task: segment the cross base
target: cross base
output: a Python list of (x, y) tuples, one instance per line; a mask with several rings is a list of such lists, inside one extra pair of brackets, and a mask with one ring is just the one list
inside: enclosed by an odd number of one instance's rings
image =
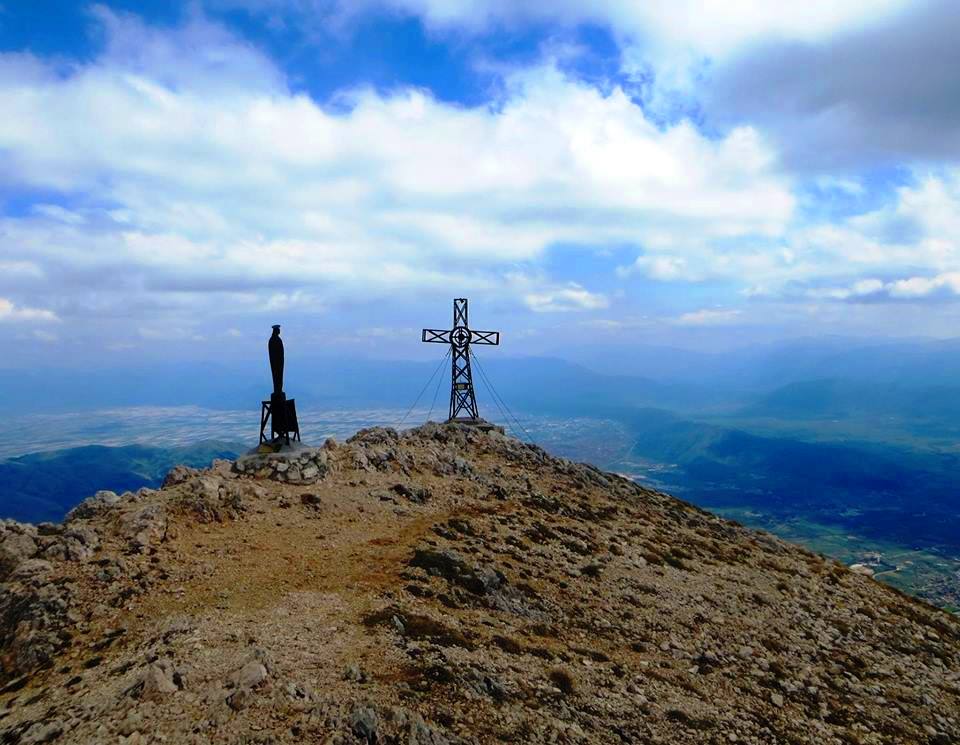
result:
[(474, 427), (484, 432), (496, 431), (501, 434), (505, 434), (505, 429), (498, 425), (493, 424), (481, 418), (465, 417), (458, 417), (447, 420), (447, 423), (460, 424)]

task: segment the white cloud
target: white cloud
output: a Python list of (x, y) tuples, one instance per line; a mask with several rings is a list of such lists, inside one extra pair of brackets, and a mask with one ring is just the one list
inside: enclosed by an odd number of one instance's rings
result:
[(677, 44), (687, 45), (703, 53), (715, 55), (727, 53), (744, 44), (763, 38), (773, 38), (813, 41), (844, 31), (873, 24), (908, 6), (910, 0), (849, 0), (839, 3), (834, 0), (808, 0), (803, 3), (773, 3), (763, 0), (656, 0), (640, 3), (622, 1), (609, 3), (620, 10), (619, 20), (629, 23), (632, 18), (639, 30), (647, 30), (652, 37), (667, 39)]
[(700, 282), (718, 280), (743, 286), (739, 293), (744, 297), (767, 298), (800, 296), (820, 300), (846, 301), (920, 298), (929, 296), (950, 297), (955, 278), (960, 272), (960, 169), (916, 170), (911, 184), (899, 188), (890, 202), (873, 211), (830, 222), (789, 221), (779, 233), (765, 240), (703, 241), (677, 233), (647, 243), (645, 252), (630, 265), (617, 269), (621, 277), (638, 274), (663, 282)]
[(18, 260), (0, 261), (0, 276), (4, 277), (25, 278), (42, 278), (44, 273), (40, 266), (30, 261)]
[[(772, 2), (768, 0), (532, 0), (338, 0), (338, 13), (318, 12), (315, 4), (298, 0), (267, 0), (266, 6), (274, 13), (286, 11), (307, 22), (329, 24), (332, 15), (342, 19), (372, 7), (404, 12), (421, 18), (429, 29), (440, 32), (477, 33), (500, 27), (511, 29), (523, 24), (546, 24), (572, 27), (585, 24), (604, 26), (620, 42), (623, 71), (640, 83), (647, 106), (659, 111), (669, 110), (676, 93), (687, 94), (695, 90), (701, 76), (712, 66), (730, 59), (742, 51), (764, 42), (810, 43), (823, 42), (841, 33), (870, 28), (889, 20), (912, 6), (912, 0), (807, 0), (801, 3)], [(222, 0), (254, 7), (250, 0)], [(651, 89), (649, 83), (651, 70), (657, 79)]]
[[(786, 163), (801, 172), (847, 173), (854, 169), (879, 169), (914, 162), (956, 162), (960, 137), (960, 109), (957, 105), (954, 70), (960, 66), (960, 45), (955, 44), (960, 27), (955, 0), (925, 0), (903, 4), (903, 12), (891, 14), (897, 5), (880, 6), (876, 16), (868, 9), (870, 23), (839, 24), (831, 34), (810, 36), (776, 35), (746, 46), (709, 68), (709, 82), (696, 88), (700, 113), (717, 128), (748, 121), (777, 139)], [(841, 11), (861, 11), (857, 3), (835, 3)], [(807, 4), (794, 4), (803, 13)], [(780, 10), (774, 2), (767, 7)]]
[[(808, 0), (802, 4), (774, 3), (764, 0), (583, 0), (558, 0), (548, 3), (537, 0), (360, 0), (339, 3), (344, 10), (380, 6), (420, 16), (431, 28), (482, 31), (492, 26), (531, 21), (570, 24), (592, 23), (607, 26), (617, 35), (689, 48), (703, 54), (722, 54), (759, 38), (772, 37), (800, 40), (817, 40), (846, 29), (870, 25), (909, 5), (909, 0)], [(295, 0), (268, 0), (259, 7), (317, 16), (316, 5)], [(249, 0), (231, 0), (254, 8)]]
[(700, 274), (690, 269), (685, 258), (681, 256), (662, 256), (640, 255), (631, 266), (618, 267), (617, 272), (621, 277), (627, 277), (634, 273), (639, 272), (653, 279), (665, 281), (682, 280), (693, 280), (701, 278)]
[(34, 214), (73, 225), (82, 225), (85, 221), (83, 215), (64, 208), (58, 205), (44, 204), (40, 204), (33, 207)]
[(646, 244), (651, 252), (640, 255), (632, 264), (617, 268), (618, 276), (625, 277), (638, 274), (663, 282), (701, 282), (709, 280), (742, 281), (781, 281), (796, 275), (799, 268), (794, 252), (782, 245), (789, 233), (789, 226), (784, 225), (780, 235), (767, 237), (759, 247), (752, 240), (745, 240), (742, 245), (707, 241), (696, 237), (688, 238), (680, 233), (670, 236), (669, 240)]
[(674, 323), (681, 326), (704, 326), (723, 325), (733, 323), (739, 321), (743, 311), (736, 309), (702, 309), (697, 311), (683, 314), (675, 319)]
[(47, 309), (19, 306), (7, 298), (0, 297), (0, 323), (11, 322), (35, 322), (46, 323), (57, 322), (61, 319), (52, 311)]
[[(808, 281), (842, 272), (855, 278), (847, 289), (840, 289), (836, 299), (847, 299), (852, 295), (876, 294), (892, 289), (891, 280), (886, 280), (880, 289), (876, 276), (901, 277), (903, 282), (918, 277), (951, 276), (960, 270), (960, 169), (942, 169), (936, 172), (916, 172), (913, 184), (899, 188), (893, 203), (876, 210), (835, 223), (800, 227), (789, 235), (791, 247), (797, 257), (794, 272), (781, 278)], [(928, 280), (917, 280), (922, 286)]]
[(523, 296), (525, 304), (535, 312), (562, 312), (604, 309), (609, 306), (609, 301), (604, 295), (588, 291), (576, 283), (569, 283), (568, 285), (549, 289), (539, 292), (528, 293)]
[(888, 287), (891, 296), (897, 298), (916, 298), (925, 297), (940, 291), (947, 291), (955, 295), (960, 295), (960, 272), (951, 272), (932, 277), (915, 277), (893, 281)]
[[(181, 29), (159, 31), (99, 9), (109, 41), (103, 57), (64, 72), (37, 60), (0, 55), (0, 93), (6, 114), (0, 121), (0, 148), (10, 156), (2, 180), (7, 187), (47, 189), (84, 197), (85, 210), (46, 204), (27, 216), (0, 220), (1, 260), (54, 267), (68, 293), (70, 281), (98, 284), (97, 308), (112, 300), (120, 313), (131, 293), (194, 293), (212, 313), (224, 307), (208, 294), (229, 292), (245, 308), (309, 307), (309, 298), (420, 287), (461, 286), (499, 293), (512, 266), (537, 261), (555, 243), (586, 245), (642, 244), (669, 266), (694, 241), (707, 254), (712, 241), (779, 237), (791, 219), (794, 206), (790, 182), (777, 170), (776, 157), (754, 130), (742, 127), (719, 139), (703, 137), (689, 122), (659, 129), (620, 88), (604, 92), (567, 78), (550, 66), (514, 73), (497, 105), (470, 108), (446, 104), (414, 89), (383, 96), (366, 89), (339, 95), (335, 110), (289, 90), (277, 69), (257, 51), (200, 18)], [(602, 307), (604, 299), (581, 288), (557, 287), (546, 278), (525, 291), (528, 306), (543, 309)]]
[(885, 282), (877, 279), (861, 280), (846, 287), (816, 288), (808, 291), (807, 295), (813, 298), (856, 301), (856, 300), (886, 298), (897, 300), (921, 300), (933, 297), (941, 297), (952, 298), (960, 296), (960, 271), (930, 276), (920, 276), (906, 277)]
[(816, 299), (849, 300), (874, 296), (884, 291), (886, 286), (883, 281), (876, 279), (862, 279), (849, 286), (841, 287), (814, 288), (807, 291), (807, 296)]
[[(509, 74), (500, 99), (475, 108), (448, 104), (416, 89), (346, 91), (326, 103), (292, 92), (274, 64), (255, 49), (199, 17), (182, 29), (155, 30), (100, 9), (109, 42), (103, 56), (66, 71), (29, 56), (0, 55), (0, 149), (5, 155), (0, 187), (59, 193), (25, 215), (0, 217), (0, 273), (10, 276), (0, 320), (50, 320), (58, 317), (41, 306), (57, 292), (59, 313), (119, 318), (140, 307), (130, 327), (144, 339), (203, 338), (189, 317), (228, 314), (208, 334), (215, 339), (242, 314), (326, 311), (337, 298), (452, 287), (507, 297), (534, 312), (589, 311), (610, 307), (609, 297), (588, 285), (561, 284), (538, 267), (554, 244), (577, 245), (584, 251), (636, 245), (639, 259), (617, 270), (622, 280), (641, 275), (661, 282), (725, 282), (757, 297), (791, 296), (821, 301), (906, 300), (955, 296), (960, 262), (960, 170), (923, 171), (886, 206), (850, 219), (811, 224), (797, 211), (793, 184), (768, 141), (750, 126), (708, 137), (687, 121), (661, 127), (616, 86), (603, 90), (565, 76), (550, 64)], [(827, 34), (863, 20), (849, 6), (839, 17), (817, 4), (821, 19), (788, 33)], [(698, 20), (674, 41), (720, 54), (735, 42), (712, 38)], [(738, 310), (696, 310), (667, 322), (684, 326), (735, 322)], [(607, 3), (604, 12), (647, 14), (636, 29), (666, 24), (666, 4), (641, 9)], [(726, 33), (738, 43), (782, 29), (745, 22)], [(856, 196), (864, 187), (846, 176), (825, 185)]]

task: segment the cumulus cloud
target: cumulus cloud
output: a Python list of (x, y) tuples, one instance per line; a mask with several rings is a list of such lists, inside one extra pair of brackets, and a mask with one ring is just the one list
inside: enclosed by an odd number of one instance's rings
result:
[(938, 275), (905, 277), (887, 281), (876, 279), (860, 280), (849, 286), (818, 288), (808, 290), (806, 294), (811, 298), (838, 300), (857, 302), (869, 302), (883, 300), (919, 301), (934, 300), (953, 300), (960, 297), (960, 272), (947, 272)]
[(789, 163), (797, 169), (834, 169), (947, 159), (955, 162), (960, 156), (960, 101), (956, 94), (956, 71), (960, 66), (960, 15), (953, 0), (914, 3), (894, 18), (881, 12), (876, 23), (845, 28), (841, 32), (816, 38), (775, 38), (745, 48), (712, 69), (709, 84), (702, 91), (707, 114), (717, 123), (731, 125), (749, 121), (776, 136)]
[(765, 0), (642, 0), (557, 0), (547, 3), (536, 0), (207, 0), (213, 8), (242, 9), (266, 19), (273, 28), (305, 30), (306, 36), (321, 39), (333, 29), (349, 27), (351, 21), (375, 12), (416, 16), (432, 34), (480, 35), (500, 30), (547, 26), (555, 31), (587, 25), (605, 28), (620, 44), (622, 72), (634, 81), (633, 92), (643, 97), (647, 109), (667, 116), (682, 97), (697, 90), (705, 73), (755, 45), (769, 41), (780, 43), (817, 43), (832, 39), (839, 34), (873, 28), (898, 18), (901, 12), (911, 7), (911, 0), (809, 0), (803, 3), (772, 3)]
[(596, 310), (603, 309), (609, 306), (609, 301), (604, 295), (590, 292), (578, 284), (570, 282), (568, 285), (525, 294), (524, 301), (527, 306), (535, 312), (564, 312), (582, 310)]
[(332, 17), (344, 18), (371, 9), (386, 9), (419, 17), (431, 29), (482, 32), (494, 27), (513, 27), (520, 23), (591, 24), (606, 26), (619, 36), (688, 48), (700, 54), (721, 55), (755, 39), (772, 36), (789, 39), (818, 39), (844, 29), (866, 26), (907, 6), (910, 0), (851, 0), (841, 3), (830, 0), (809, 0), (802, 4), (769, 3), (764, 0), (645, 0), (556, 0), (548, 4), (535, 0), (348, 0), (212, 0), (213, 6), (244, 9), (277, 17), (328, 20)]
[(33, 322), (48, 323), (60, 321), (57, 314), (50, 310), (46, 309), (18, 306), (9, 299), (0, 297), (0, 323), (15, 322)]
[[(109, 41), (101, 57), (64, 71), (35, 58), (0, 56), (0, 93), (6, 110), (0, 128), (6, 187), (51, 190), (63, 198), (37, 206), (30, 215), (2, 218), (4, 261), (39, 265), (69, 291), (97, 289), (98, 310), (112, 297), (121, 309), (132, 294), (203, 295), (211, 312), (222, 305), (210, 293), (230, 293), (234, 305), (252, 309), (311, 302), (312, 297), (411, 287), (466, 287), (498, 292), (512, 266), (537, 261), (553, 245), (647, 244), (650, 251), (670, 256), (694, 236), (705, 247), (710, 241), (777, 236), (791, 218), (794, 206), (789, 180), (778, 172), (775, 154), (749, 126), (719, 138), (706, 138), (689, 122), (658, 128), (620, 88), (602, 91), (545, 66), (514, 73), (497, 105), (468, 108), (441, 103), (423, 91), (410, 89), (386, 95), (362, 89), (342, 93), (330, 107), (289, 90), (271, 60), (210, 22), (195, 18), (181, 29), (155, 29), (101, 8), (96, 11)], [(584, 288), (556, 287), (548, 279), (525, 293), (527, 306), (542, 310), (601, 307), (604, 300)]]
[(950, 272), (931, 277), (915, 277), (897, 280), (890, 283), (887, 287), (891, 296), (897, 298), (913, 298), (926, 297), (944, 290), (955, 296), (960, 295), (960, 272)]
[(740, 320), (743, 311), (736, 309), (703, 309), (696, 311), (682, 314), (673, 321), (678, 325), (683, 326), (709, 326), (730, 324)]
[(910, 184), (897, 189), (892, 199), (876, 209), (825, 223), (794, 220), (782, 233), (758, 247), (747, 241), (705, 244), (692, 240), (660, 253), (646, 251), (632, 264), (618, 269), (621, 276), (640, 274), (662, 282), (703, 282), (717, 279), (741, 286), (740, 292), (744, 297), (761, 298), (814, 299), (828, 301), (869, 302), (927, 297), (950, 297), (951, 278), (960, 272), (960, 177), (960, 169), (915, 170)]
[(866, 279), (858, 281), (847, 287), (836, 287), (816, 288), (808, 290), (807, 295), (816, 299), (846, 300), (867, 298), (874, 297), (883, 291), (886, 286), (884, 282), (878, 279)]
[(277, 20), (285, 27), (328, 27), (372, 11), (417, 16), (433, 33), (482, 34), (496, 30), (545, 25), (554, 30), (587, 24), (605, 27), (619, 43), (622, 72), (634, 81), (633, 92), (643, 98), (645, 106), (661, 115), (692, 110), (705, 112), (713, 127), (728, 127), (749, 122), (776, 136), (792, 168), (822, 171), (915, 159), (957, 159), (960, 148), (960, 112), (953, 73), (960, 65), (960, 19), (954, 0), (811, 0), (801, 3), (777, 3), (764, 0), (556, 0), (547, 4), (534, 0), (217, 0), (210, 0), (215, 7), (241, 8)]
[(913, 182), (898, 189), (892, 202), (874, 210), (831, 223), (800, 226), (786, 237), (795, 260), (792, 270), (746, 290), (745, 294), (754, 297), (785, 297), (854, 303), (954, 301), (960, 294), (960, 202), (960, 168), (915, 171)]
[(797, 231), (792, 240), (793, 249), (805, 264), (806, 278), (829, 276), (829, 265), (855, 275), (918, 276), (924, 274), (935, 275), (960, 270), (960, 180), (960, 169), (949, 169), (918, 171), (912, 184), (898, 189), (893, 202), (875, 210), (834, 223), (809, 226)]
[[(282, 72), (263, 52), (196, 13), (181, 28), (152, 28), (135, 18), (96, 8), (106, 43), (98, 57), (68, 67), (27, 55), (0, 55), (0, 188), (45, 196), (28, 210), (0, 217), (0, 319), (118, 318), (143, 340), (224, 338), (244, 314), (323, 312), (339, 299), (428, 290), (480, 291), (536, 313), (601, 311), (619, 297), (608, 282), (721, 283), (762, 301), (777, 298), (834, 303), (888, 301), (919, 302), (956, 296), (960, 226), (960, 169), (911, 165), (912, 178), (887, 204), (860, 215), (817, 222), (798, 207), (796, 176), (785, 170), (775, 142), (745, 118), (709, 134), (690, 121), (656, 122), (628, 89), (588, 84), (546, 64), (508, 72), (494, 100), (479, 106), (452, 105), (415, 88), (346, 90), (323, 102), (292, 90)], [(562, 2), (549, 12), (565, 23), (601, 22), (701, 59), (707, 54), (725, 81), (772, 35), (792, 40), (790, 48), (821, 49), (857, 34), (877, 34), (902, 4), (890, 0), (868, 17), (866, 3), (813, 3), (802, 16), (761, 3), (728, 4), (604, 3)], [(541, 18), (543, 4), (397, 2), (391, 7), (425, 17), (432, 28), (477, 28)], [(563, 282), (546, 272), (552, 247), (599, 254), (617, 247), (618, 277), (576, 276), (580, 284)], [(696, 310), (677, 316), (661, 316), (668, 327), (737, 323), (737, 309)], [(862, 197), (864, 183), (846, 173), (819, 179), (831, 189)], [(205, 334), (194, 328), (193, 317), (218, 317)], [(56, 293), (56, 312), (41, 310)], [(747, 96), (728, 87), (717, 94)]]

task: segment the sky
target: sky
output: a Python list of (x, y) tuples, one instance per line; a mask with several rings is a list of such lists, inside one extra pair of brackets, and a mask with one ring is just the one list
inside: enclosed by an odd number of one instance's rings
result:
[(469, 296), (473, 326), (503, 330), (504, 355), (585, 353), (651, 344), (716, 349), (809, 336), (953, 338), (960, 318), (960, 20), (952, 0), (818, 0), (789, 4), (755, 0), (261, 0), (125, 1), (0, 0), (0, 349), (0, 366), (89, 364), (134, 359), (209, 359), (260, 355), (273, 323), (282, 323), (287, 344), (317, 354), (428, 358), (438, 350), (419, 343), (419, 328), (450, 325), (452, 297)]

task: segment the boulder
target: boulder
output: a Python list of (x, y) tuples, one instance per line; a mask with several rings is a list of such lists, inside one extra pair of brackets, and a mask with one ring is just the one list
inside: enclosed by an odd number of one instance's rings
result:
[(106, 490), (102, 490), (96, 492), (93, 496), (88, 498), (82, 502), (67, 514), (65, 522), (70, 523), (77, 520), (86, 520), (94, 517), (117, 506), (122, 501), (121, 497), (112, 491)]
[(167, 528), (167, 518), (163, 505), (153, 504), (140, 509), (133, 513), (125, 516), (121, 522), (121, 533), (129, 542), (131, 548), (136, 551), (143, 551), (149, 546), (162, 540)]
[(58, 652), (69, 644), (70, 636), (68, 629), (72, 624), (69, 613), (70, 609), (72, 588), (69, 583), (22, 582), (5, 584), (0, 591), (0, 683), (51, 665), (54, 661)]
[(41, 580), (52, 571), (52, 565), (47, 561), (41, 559), (33, 558), (21, 562), (12, 572), (8, 578), (11, 581), (23, 581), (27, 582), (32, 581)]
[(440, 576), (480, 596), (495, 591), (507, 583), (503, 574), (491, 567), (476, 567), (471, 565), (458, 553), (448, 549), (440, 550), (417, 548), (409, 565), (422, 568), (435, 575)]
[(18, 740), (23, 745), (39, 745), (52, 742), (58, 739), (63, 733), (65, 728), (63, 722), (59, 720), (51, 720), (48, 721), (36, 723)]
[(174, 486), (185, 482), (193, 478), (202, 472), (197, 469), (181, 465), (177, 465), (166, 476), (162, 484), (163, 488)]
[(33, 557), (37, 552), (37, 544), (31, 536), (24, 533), (7, 533), (0, 543), (0, 579), (6, 578), (20, 563)]
[(241, 688), (255, 688), (261, 685), (268, 677), (268, 672), (266, 666), (256, 659), (250, 661), (230, 675), (228, 682), (232, 687)]
[(372, 707), (366, 706), (357, 706), (352, 711), (349, 718), (350, 726), (351, 730), (355, 736), (369, 745), (374, 745), (380, 741), (380, 729), (379, 718), (376, 712)]
[(161, 659), (149, 665), (141, 677), (136, 691), (140, 700), (161, 700), (178, 691), (179, 687), (175, 681), (176, 671), (172, 662), (168, 659)]
[(430, 500), (432, 495), (429, 488), (422, 486), (409, 486), (405, 484), (399, 483), (391, 487), (392, 492), (412, 502), (419, 504), (423, 504)]
[(65, 559), (72, 561), (84, 561), (92, 557), (100, 545), (100, 539), (96, 530), (89, 526), (73, 526), (63, 534), (62, 542), (65, 548)]

